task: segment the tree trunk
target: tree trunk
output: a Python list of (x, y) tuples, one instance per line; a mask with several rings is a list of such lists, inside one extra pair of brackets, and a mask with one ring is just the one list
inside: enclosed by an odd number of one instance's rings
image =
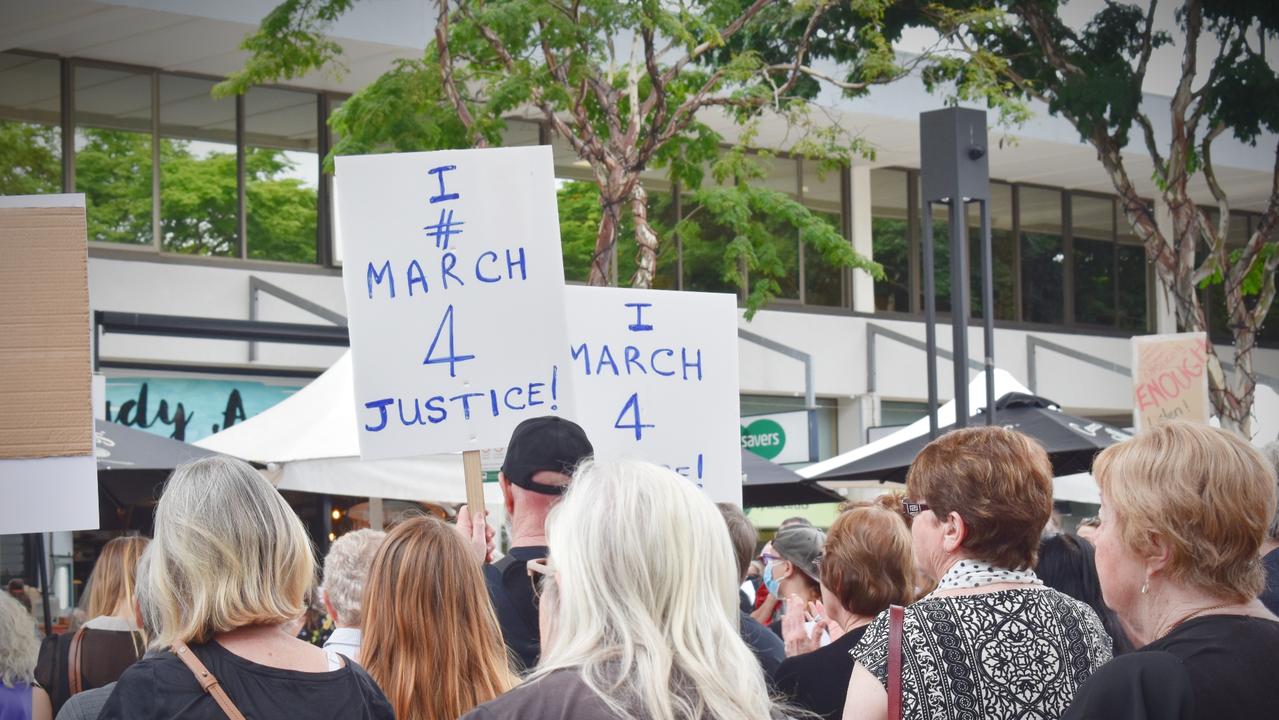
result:
[(630, 196), (631, 200), (632, 218), (635, 225), (635, 237), (637, 245), (637, 254), (636, 271), (632, 280), (632, 286), (636, 288), (651, 288), (656, 272), (657, 255), (659, 247), (659, 240), (647, 219), (648, 209), (647, 201), (649, 196), (640, 183), (636, 181)]
[(615, 247), (618, 230), (620, 223), (619, 200), (609, 200), (602, 192), (600, 200), (602, 213), (597, 235), (597, 239), (587, 284), (594, 286), (606, 286), (610, 284), (610, 266)]

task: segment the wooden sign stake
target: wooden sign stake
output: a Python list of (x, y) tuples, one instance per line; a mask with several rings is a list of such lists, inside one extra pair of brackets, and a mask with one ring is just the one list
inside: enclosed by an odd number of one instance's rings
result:
[(485, 507), (483, 488), (483, 472), (481, 464), (481, 454), (479, 450), (468, 450), (463, 452), (463, 461), (467, 501), (468, 508), (473, 518), (482, 517)]

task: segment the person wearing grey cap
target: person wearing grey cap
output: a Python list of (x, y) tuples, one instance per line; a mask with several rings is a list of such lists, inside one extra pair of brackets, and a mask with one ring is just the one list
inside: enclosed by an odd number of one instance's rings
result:
[(540, 629), (537, 599), (527, 568), (527, 562), (547, 558), (546, 518), (567, 488), (576, 465), (593, 455), (593, 447), (581, 427), (569, 420), (552, 415), (524, 420), (513, 432), (499, 476), (506, 511), (512, 522), (511, 546), (507, 555), (494, 564), (484, 566), (484, 576), (506, 644), (522, 664), (521, 672), (533, 670), (540, 656)]
[[(792, 525), (778, 531), (771, 543), (773, 553), (764, 556), (765, 564), (763, 580), (771, 595), (785, 602), (801, 602), (805, 606), (821, 599), (818, 564), (825, 541), (825, 533), (811, 526)], [(769, 626), (778, 636), (782, 636), (780, 618)]]

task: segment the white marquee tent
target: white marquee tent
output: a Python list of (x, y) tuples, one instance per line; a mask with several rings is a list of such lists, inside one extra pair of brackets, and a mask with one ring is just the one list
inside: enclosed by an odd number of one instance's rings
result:
[[(452, 503), (466, 502), (461, 453), (402, 459), (367, 461), (359, 458), (351, 359), (348, 351), (317, 379), (276, 405), (244, 421), (195, 443), (200, 447), (268, 465), (263, 474), (280, 489), (352, 496)], [(492, 484), (485, 484), (486, 505), (501, 505), (500, 489)]]

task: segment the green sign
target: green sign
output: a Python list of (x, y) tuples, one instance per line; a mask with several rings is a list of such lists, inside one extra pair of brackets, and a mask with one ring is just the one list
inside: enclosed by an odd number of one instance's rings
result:
[(778, 456), (785, 447), (786, 435), (781, 425), (776, 421), (769, 419), (759, 419), (741, 428), (741, 440), (742, 448), (770, 460)]

